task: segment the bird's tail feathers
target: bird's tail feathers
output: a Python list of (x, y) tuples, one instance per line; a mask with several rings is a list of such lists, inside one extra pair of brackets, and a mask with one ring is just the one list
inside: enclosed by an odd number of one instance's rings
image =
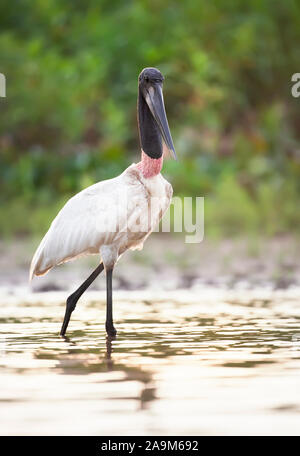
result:
[(46, 274), (51, 268), (52, 266), (45, 267), (43, 264), (44, 257), (43, 252), (44, 254), (44, 248), (46, 240), (46, 235), (41, 242), (34, 255), (32, 259), (29, 274), (29, 281), (31, 281), (32, 280), (34, 275), (38, 276)]

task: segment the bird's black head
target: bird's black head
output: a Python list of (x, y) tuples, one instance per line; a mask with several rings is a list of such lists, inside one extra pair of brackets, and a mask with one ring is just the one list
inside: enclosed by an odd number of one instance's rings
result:
[(161, 157), (163, 153), (162, 139), (163, 140), (175, 159), (176, 157), (174, 146), (169, 128), (165, 110), (162, 89), (164, 78), (158, 69), (152, 67), (143, 69), (139, 76), (138, 84), (139, 88), (138, 99), (138, 120), (141, 146), (143, 150), (149, 157), (157, 159)]
[(158, 69), (149, 67), (150, 68), (147, 68), (143, 69), (139, 76), (139, 87), (145, 87), (145, 86), (157, 83), (158, 84), (162, 84), (164, 80), (164, 78), (160, 71)]

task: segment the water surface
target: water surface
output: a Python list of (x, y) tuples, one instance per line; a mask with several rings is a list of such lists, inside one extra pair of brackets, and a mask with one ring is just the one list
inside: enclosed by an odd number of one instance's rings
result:
[(21, 289), (14, 294), (2, 293), (0, 316), (1, 345), (0, 364), (0, 433), (6, 435), (138, 435), (165, 434), (169, 435), (290, 434), (300, 434), (300, 291), (296, 289), (277, 292), (270, 290), (217, 291), (205, 289), (159, 293), (147, 292), (116, 292), (114, 308), (118, 336), (116, 340), (107, 340), (104, 330), (105, 302), (103, 292), (91, 292), (82, 300), (73, 314), (67, 338), (63, 339), (58, 334), (63, 317), (65, 293), (31, 293)]

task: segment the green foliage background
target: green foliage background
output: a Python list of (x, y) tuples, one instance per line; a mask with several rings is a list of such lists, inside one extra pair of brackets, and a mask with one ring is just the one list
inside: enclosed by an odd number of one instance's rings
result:
[(186, 1), (75, 0), (68, 2), (60, 0), (2, 0), (0, 4), (0, 70), (7, 78), (7, 97), (0, 99), (1, 120), (0, 125), (0, 233), (4, 235), (41, 233), (46, 230), (51, 220), (66, 199), (89, 184), (118, 174), (133, 161), (139, 161), (139, 148), (136, 121), (137, 76), (144, 66), (157, 66), (165, 76), (165, 102), (179, 162), (167, 161), (163, 171), (171, 181), (177, 195), (197, 195), (206, 197), (206, 233), (227, 236), (254, 233), (270, 235), (288, 232), (299, 232), (300, 218), (298, 203), (300, 192), (300, 100), (291, 96), (291, 75), (300, 71), (300, 8), (297, 0), (278, 2), (268, 0)]

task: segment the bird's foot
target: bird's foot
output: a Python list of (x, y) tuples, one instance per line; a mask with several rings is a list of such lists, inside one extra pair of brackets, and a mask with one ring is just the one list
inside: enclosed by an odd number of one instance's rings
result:
[(108, 336), (114, 338), (116, 336), (117, 332), (117, 331), (113, 325), (112, 323), (106, 323), (106, 331)]

